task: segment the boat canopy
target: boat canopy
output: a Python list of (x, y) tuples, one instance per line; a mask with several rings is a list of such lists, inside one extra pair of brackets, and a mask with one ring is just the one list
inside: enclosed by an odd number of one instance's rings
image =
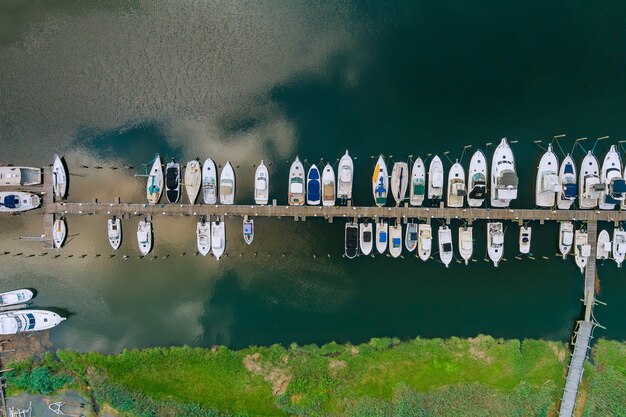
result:
[(387, 241), (387, 233), (383, 231), (379, 235), (379, 239), (381, 243), (383, 243)]
[(611, 242), (605, 242), (603, 245), (603, 250), (607, 252), (610, 252), (612, 248), (612, 246)]
[(267, 181), (265, 177), (258, 177), (256, 181), (256, 185), (255, 186), (257, 190), (265, 190), (267, 186)]
[(247, 223), (243, 225), (243, 233), (246, 234), (252, 234), (252, 225), (248, 223)]
[(626, 181), (623, 179), (614, 179), (613, 181), (612, 179), (610, 186), (612, 194), (621, 194), (626, 193)]
[(617, 246), (617, 252), (622, 253), (626, 253), (626, 243), (619, 243)]
[(19, 207), (20, 205), (20, 201), (18, 196), (13, 194), (11, 194), (4, 197), (3, 205), (6, 207), (10, 209), (14, 209)]
[(410, 232), (409, 235), (409, 240), (412, 241), (417, 241), (418, 237), (418, 236), (417, 232)]
[(580, 256), (587, 257), (589, 257), (591, 254), (591, 248), (589, 244), (584, 244), (580, 246)]
[(560, 191), (559, 179), (555, 172), (549, 171), (551, 172), (544, 172), (542, 178), (542, 191), (547, 192), (555, 192)]
[(401, 246), (401, 239), (399, 238), (394, 238), (393, 237), (392, 242), (393, 247), (397, 247), (396, 248)]
[(481, 199), (485, 197), (486, 193), (486, 187), (485, 182), (481, 182), (483, 183), (475, 183), (475, 184), (471, 191), (470, 189), (469, 198), (474, 199)]
[(575, 183), (569, 183), (564, 185), (563, 190), (563, 194), (565, 198), (566, 199), (571, 200), (575, 199), (577, 192), (577, 187)]
[(563, 244), (568, 246), (572, 244), (573, 240), (573, 232), (569, 231), (565, 231), (564, 233), (563, 231)]
[(432, 183), (433, 187), (439, 188), (443, 187), (443, 174), (439, 172), (437, 172), (433, 174)]
[[(308, 197), (310, 201), (316, 201), (320, 199), (320, 184), (319, 180), (315, 179), (313, 179), (308, 181)], [(303, 192), (301, 191), (296, 191), (296, 190), (292, 188), (292, 192)]]
[(352, 171), (349, 165), (345, 165), (341, 167), (339, 177), (340, 181), (345, 182), (350, 182), (352, 179)]
[(367, 243), (371, 242), (372, 238), (372, 233), (369, 231), (365, 231), (362, 236), (363, 236), (363, 241)]
[(564, 168), (564, 174), (574, 174), (574, 169), (572, 164), (571, 163), (567, 163)]
[(292, 182), (291, 187), (291, 192), (294, 193), (303, 193), (303, 184), (298, 182)]
[(507, 188), (512, 187), (517, 188), (519, 180), (518, 177), (515, 172), (511, 171), (504, 171), (501, 175), (497, 180), (497, 185), (500, 187), (505, 187)]
[(461, 181), (457, 181), (459, 182), (455, 182), (452, 186), (452, 195), (462, 197), (466, 195), (465, 186), (463, 182)]
[(501, 245), (504, 243), (504, 237), (502, 233), (498, 232), (493, 235), (493, 243), (500, 246)]
[(424, 250), (430, 250), (432, 246), (432, 238), (426, 238), (422, 240), (423, 245), (422, 245)]
[(425, 194), (425, 190), (424, 179), (418, 178), (413, 180), (413, 194), (416, 195), (423, 195)]
[(448, 253), (452, 252), (452, 244), (448, 242), (449, 243), (443, 243), (442, 248), (443, 246), (443, 251), (444, 253)]
[(178, 186), (178, 177), (179, 169), (176, 167), (171, 167), (167, 169), (166, 178), (166, 182), (167, 188), (172, 189), (176, 189)]

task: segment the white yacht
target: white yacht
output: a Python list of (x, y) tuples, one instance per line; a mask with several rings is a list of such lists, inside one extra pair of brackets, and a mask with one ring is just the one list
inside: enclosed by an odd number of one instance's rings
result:
[(202, 174), (202, 183), (203, 199), (205, 204), (217, 204), (218, 196), (218, 176), (216, 166), (214, 162), (211, 158), (207, 158), (203, 163)]
[(408, 252), (412, 252), (416, 249), (418, 240), (418, 224), (409, 222), (407, 225), (405, 235), (405, 246)]
[(441, 226), (438, 230), (438, 235), (439, 253), (441, 262), (448, 268), (452, 260), (453, 256), (453, 248), (451, 231), (448, 226)]
[(426, 188), (426, 173), (424, 164), (421, 158), (418, 157), (415, 161), (412, 168), (411, 178), (410, 199), (410, 204), (413, 206), (421, 206), (423, 202), (425, 196)]
[(18, 310), (0, 313), (0, 335), (8, 335), (46, 330), (53, 328), (66, 319), (60, 316), (56, 313), (45, 310)]
[(305, 201), (304, 176), (304, 167), (297, 156), (290, 168), (289, 176), (288, 195), (288, 201), (289, 205), (304, 205)]
[(435, 200), (443, 198), (444, 173), (443, 166), (441, 159), (436, 155), (431, 161), (429, 166), (428, 177), (428, 199)]
[(29, 186), (41, 184), (42, 180), (42, 172), (40, 168), (28, 167), (2, 166), (0, 169), (0, 186), (13, 186), (17, 187), (22, 186)]
[(539, 207), (551, 208), (555, 206), (556, 199), (556, 195), (561, 189), (561, 187), (557, 173), (559, 168), (558, 164), (558, 160), (554, 152), (551, 143), (541, 159), (537, 168), (535, 195), (535, 204)]
[(432, 228), (430, 224), (419, 224), (418, 229), (418, 255), (423, 261), (427, 261), (431, 257), (432, 243)]
[(147, 255), (152, 249), (152, 223), (146, 220), (141, 220), (138, 224), (137, 236), (138, 244), (140, 251), (143, 256)]
[(312, 164), (309, 169), (307, 174), (306, 193), (306, 197), (307, 205), (320, 205), (321, 201), (321, 177), (320, 172), (316, 165)]
[(60, 200), (64, 198), (66, 194), (67, 190), (67, 172), (63, 163), (63, 162), (59, 156), (55, 154), (54, 159), (52, 172), (53, 178), (53, 189), (56, 199)]
[(460, 228), (459, 229), (459, 253), (467, 266), (473, 254), (473, 226), (465, 226)]
[(121, 244), (122, 236), (121, 220), (113, 215), (113, 219), (108, 219), (107, 223), (108, 237), (109, 242), (113, 250), (117, 250)]
[(225, 233), (225, 223), (218, 218), (216, 221), (211, 222), (211, 249), (213, 254), (218, 261), (222, 256), (224, 254), (226, 242)]
[(587, 264), (588, 257), (591, 255), (591, 248), (588, 242), (588, 233), (582, 229), (578, 229), (575, 233), (575, 242), (574, 247), (575, 263), (580, 269), (582, 274)]
[(34, 297), (34, 293), (28, 289), (21, 289), (2, 293), (0, 293), (0, 307), (6, 307), (15, 305), (25, 303), (29, 301)]
[(154, 205), (158, 203), (161, 197), (163, 189), (164, 181), (163, 171), (160, 156), (157, 152), (152, 163), (148, 176), (146, 187), (146, 194), (149, 205)]
[(615, 145), (612, 145), (610, 149), (607, 153), (603, 162), (601, 172), (601, 180), (604, 185), (604, 191), (601, 192), (599, 202), (599, 208), (603, 210), (614, 210), (616, 204), (620, 204), (624, 198), (624, 194), (626, 191), (626, 184), (622, 176), (622, 169), (620, 157)]
[(398, 206), (403, 202), (406, 197), (406, 193), (408, 185), (409, 179), (409, 175), (408, 164), (405, 162), (395, 162), (392, 169), (391, 182), (391, 191), (397, 206)]
[(337, 198), (343, 201), (350, 200), (352, 199), (353, 175), (354, 169), (353, 165), (353, 161), (346, 149), (346, 153), (342, 157), (339, 162), (338, 174), (337, 183)]
[(599, 173), (599, 164), (596, 158), (590, 150), (582, 161), (579, 177), (579, 182), (580, 186), (579, 191), (579, 207), (582, 209), (592, 209), (597, 207), (600, 194), (604, 187), (601, 183)]
[(611, 255), (612, 244), (611, 243), (609, 234), (606, 230), (602, 230), (598, 235), (597, 241), (596, 256), (597, 260), (601, 260), (610, 259)]
[(362, 254), (366, 256), (371, 254), (373, 245), (373, 227), (371, 222), (365, 221), (359, 225), (360, 237), (360, 250)]
[(202, 169), (198, 160), (193, 160), (188, 162), (185, 171), (185, 175), (184, 179), (186, 192), (191, 205), (195, 204), (200, 188), (202, 180)]
[(487, 161), (484, 154), (481, 150), (477, 150), (472, 156), (470, 163), (467, 182), (469, 191), (467, 197), (469, 207), (481, 207), (487, 195)]
[(376, 223), (376, 249), (380, 254), (384, 254), (387, 249), (388, 243), (388, 223), (382, 219)]
[(196, 232), (196, 236), (197, 250), (202, 256), (206, 256), (210, 252), (211, 248), (211, 231), (210, 222), (206, 222), (203, 217), (200, 221), (197, 222)]
[(617, 264), (618, 268), (621, 268), (624, 258), (626, 254), (626, 232), (621, 227), (617, 228), (614, 228), (613, 237), (613, 246), (612, 244), (613, 257)]
[(515, 162), (513, 153), (505, 138), (503, 138), (493, 154), (491, 170), (491, 207), (508, 207), (511, 201), (517, 198), (518, 186), (518, 177), (516, 173)]
[(255, 188), (254, 193), (255, 203), (259, 205), (267, 205), (269, 201), (269, 173), (267, 168), (265, 165), (262, 159), (255, 172)]
[(572, 222), (566, 221), (561, 221), (559, 227), (559, 248), (561, 254), (564, 260), (570, 252), (572, 247), (574, 235), (574, 227)]
[(228, 161), (222, 169), (220, 176), (220, 183), (219, 192), (220, 204), (229, 205), (234, 205), (236, 184), (235, 179), (235, 174), (231, 164)]
[(54, 247), (59, 250), (63, 245), (65, 241), (67, 232), (67, 228), (65, 220), (61, 219), (57, 219), (53, 225), (52, 238), (53, 236)]
[(383, 155), (380, 155), (375, 166), (372, 179), (372, 183), (374, 200), (376, 205), (380, 207), (386, 204), (388, 190), (389, 186), (389, 182), (388, 173), (385, 161)]
[(0, 192), (0, 212), (20, 212), (34, 209), (40, 206), (41, 202), (40, 198), (38, 195), (26, 192), (16, 191), (12, 191), (10, 192)]
[(458, 208), (463, 207), (466, 193), (465, 182), (465, 174), (462, 166), (457, 160), (450, 169), (448, 177), (447, 202), (447, 207)]
[(166, 189), (166, 195), (169, 203), (178, 203), (180, 196), (180, 164), (173, 160), (166, 165), (165, 181)]
[(519, 243), (519, 249), (520, 253), (524, 254), (528, 254), (530, 253), (532, 233), (532, 228), (529, 226), (520, 226)]
[(358, 254), (358, 248), (359, 234), (358, 225), (353, 222), (348, 222), (345, 226), (345, 237), (344, 252), (345, 256), (349, 259), (354, 259)]
[(400, 256), (402, 251), (402, 228), (401, 224), (397, 223), (389, 227), (389, 251), (392, 257), (396, 258)]
[(322, 202), (323, 206), (330, 207), (334, 206), (336, 198), (335, 199), (336, 193), (335, 174), (333, 169), (330, 164), (326, 164), (322, 174)]
[(251, 244), (254, 238), (254, 220), (251, 218), (247, 218), (247, 216), (245, 216), (243, 222), (243, 235), (245, 243), (249, 245)]
[(561, 164), (559, 172), (559, 179), (561, 187), (557, 196), (557, 205), (559, 209), (567, 210), (570, 209), (578, 193), (577, 184), (577, 176), (575, 163), (572, 157), (568, 154)]
[(488, 255), (496, 268), (498, 265), (503, 256), (504, 248), (504, 238), (503, 223), (499, 222), (489, 222), (487, 225), (488, 229), (487, 236), (487, 249)]

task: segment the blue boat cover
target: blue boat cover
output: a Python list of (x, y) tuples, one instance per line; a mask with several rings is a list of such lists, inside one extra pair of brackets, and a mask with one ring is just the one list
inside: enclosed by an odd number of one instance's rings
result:
[(566, 174), (574, 174), (574, 172), (573, 165), (569, 163), (565, 165), (564, 172)]
[(252, 232), (252, 228), (250, 224), (244, 224), (244, 234), (251, 234)]
[(387, 241), (387, 233), (383, 232), (381, 233), (380, 234), (380, 242), (384, 242), (383, 243)]
[(314, 201), (319, 200), (320, 198), (320, 183), (318, 179), (310, 179), (308, 182), (307, 188), (308, 196), (309, 200)]
[(375, 193), (380, 196), (381, 195), (386, 192), (386, 188), (384, 186), (384, 179), (381, 177), (375, 190)]
[(418, 237), (418, 236), (417, 232), (410, 232), (409, 235), (409, 240), (412, 241), (417, 241)]
[(393, 246), (397, 247), (401, 245), (401, 239), (399, 238), (394, 238), (392, 242), (393, 244)]
[(572, 183), (568, 183), (570, 184), (565, 184), (564, 190), (564, 194), (566, 198), (571, 199), (571, 198), (575, 198), (577, 194), (577, 185)]
[(5, 196), (4, 200), (3, 205), (8, 208), (13, 209), (18, 207), (20, 202), (19, 203), (19, 198), (15, 195), (7, 195), (9, 196)]
[(612, 185), (613, 193), (620, 193), (618, 194), (626, 193), (626, 181), (622, 179), (617, 179), (615, 180), (614, 180)]
[(611, 195), (607, 194), (606, 196), (605, 194), (605, 201), (603, 201), (607, 204), (620, 204), (620, 201), (613, 198)]

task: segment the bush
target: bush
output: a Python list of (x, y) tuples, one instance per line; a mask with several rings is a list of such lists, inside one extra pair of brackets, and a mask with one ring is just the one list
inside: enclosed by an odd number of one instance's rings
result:
[(53, 374), (49, 367), (42, 366), (27, 370), (21, 370), (21, 372), (11, 371), (6, 374), (7, 380), (7, 384), (12, 385), (19, 389), (27, 391), (31, 393), (48, 394), (60, 389), (71, 383), (73, 381), (72, 377), (64, 373)]

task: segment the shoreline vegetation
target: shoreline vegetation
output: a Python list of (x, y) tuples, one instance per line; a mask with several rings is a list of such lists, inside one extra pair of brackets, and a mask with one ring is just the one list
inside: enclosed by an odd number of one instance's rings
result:
[[(252, 347), (235, 351), (219, 345), (211, 349), (180, 347), (125, 350), (118, 354), (82, 353), (64, 350), (10, 363), (6, 375), (9, 396), (24, 391), (47, 394), (66, 388), (79, 390), (94, 399), (99, 409), (113, 409), (122, 415), (135, 417), (191, 415), (198, 416), (348, 416), (557, 416), (570, 355), (565, 343), (537, 340), (504, 340), (482, 335), (474, 338), (425, 339), (419, 338), (407, 341), (388, 338), (376, 338), (367, 343), (356, 345), (331, 343), (324, 345)], [(626, 343), (601, 339), (594, 344), (591, 364), (587, 362), (575, 415), (580, 416), (626, 416)]]

